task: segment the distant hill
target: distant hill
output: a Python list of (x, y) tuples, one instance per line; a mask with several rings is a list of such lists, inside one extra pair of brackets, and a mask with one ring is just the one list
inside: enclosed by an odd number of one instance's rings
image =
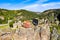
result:
[(45, 12), (40, 13), (40, 18), (47, 18), (51, 21), (56, 19), (56, 17), (59, 21), (60, 15), (59, 17), (60, 13), (60, 9), (51, 9), (47, 10), (43, 11)]
[(47, 15), (48, 16), (54, 13), (54, 16), (58, 16), (56, 15), (60, 14), (60, 9), (48, 9), (50, 10), (46, 10), (39, 15)]
[[(59, 17), (60, 16), (59, 13), (60, 15), (60, 9), (52, 9), (46, 10), (43, 12), (35, 12), (22, 9), (20, 10), (14, 10), (2, 9), (0, 7), (0, 17), (2, 17), (5, 19), (3, 21), (2, 18), (0, 18), (0, 24), (3, 23), (7, 23), (9, 19), (10, 20), (18, 20), (16, 19), (21, 20), (30, 20), (34, 18), (41, 18), (39, 19), (44, 18), (49, 18), (47, 19), (52, 20)], [(59, 15), (59, 16), (58, 16), (58, 15)]]
[(22, 10), (13, 10), (1, 9), (0, 7), (0, 16), (3, 16), (4, 18), (4, 20), (1, 20), (0, 18), (0, 24), (3, 23), (7, 23), (9, 21), (7, 20), (12, 20), (16, 19), (16, 20), (20, 18), (22, 15), (22, 20), (29, 20), (33, 18), (38, 18), (40, 16), (35, 12), (26, 10), (20, 9)]

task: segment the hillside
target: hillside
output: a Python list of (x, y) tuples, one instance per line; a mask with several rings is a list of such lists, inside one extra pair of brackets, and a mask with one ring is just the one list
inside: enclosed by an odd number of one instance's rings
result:
[[(56, 18), (59, 18), (58, 14), (59, 16), (60, 13), (60, 9), (52, 9), (46, 10), (43, 12), (42, 13), (38, 12), (34, 12), (26, 10), (20, 9), (22, 10), (13, 10), (1, 9), (0, 7), (0, 24), (3, 23), (7, 23), (9, 19), (10, 20), (18, 20), (16, 19), (21, 20), (27, 20), (28, 19), (29, 20), (35, 18), (47, 18), (51, 21), (55, 19)], [(60, 19), (58, 19), (58, 20), (59, 20)]]
[[(0, 9), (0, 40), (2, 39), (4, 39), (4, 40), (20, 40), (21, 39), (21, 40), (41, 40), (42, 39), (42, 40), (55, 40), (55, 39), (60, 40), (60, 24), (57, 25), (56, 21), (58, 21), (59, 22), (59, 18), (60, 18), (60, 9), (50, 9), (50, 10), (47, 10), (41, 13), (40, 12), (32, 12), (32, 11), (28, 11), (28, 10), (7, 10), (7, 9)], [(28, 28), (24, 27), (24, 26), (22, 26), (24, 23), (23, 22), (24, 20), (30, 20), (34, 18), (41, 18), (38, 20), (39, 24), (36, 26), (33, 25), (33, 23), (30, 24), (31, 27), (28, 27)], [(7, 24), (8, 20), (14, 20), (12, 22), (10, 22)], [(22, 23), (19, 20), (21, 20), (22, 21)], [(16, 23), (13, 22), (16, 21)], [(46, 20), (46, 18), (48, 19)], [(6, 23), (5, 25), (4, 23)], [(44, 19), (44, 20), (41, 20)], [(40, 13), (40, 14), (39, 13)], [(27, 22), (28, 23), (28, 22)], [(22, 24), (23, 23), (23, 24)], [(58, 37), (57, 37), (58, 36)], [(23, 38), (24, 37), (24, 38)]]
[[(20, 20), (19, 18), (22, 16), (22, 19), (21, 20), (27, 20), (28, 19), (29, 20), (33, 18), (38, 18), (40, 16), (34, 12), (26, 10), (20, 9), (22, 10), (10, 10), (4, 9), (0, 9), (0, 24), (3, 24), (8, 22), (8, 20), (15, 20), (19, 19)], [(4, 19), (5, 20), (2, 20), (2, 16)]]
[[(55, 27), (57, 29), (58, 33), (60, 33), (60, 13), (60, 9), (49, 9), (51, 10), (46, 10), (40, 14), (40, 18), (42, 18), (46, 19), (46, 17), (51, 24), (52, 26), (51, 30), (52, 29)], [(59, 21), (58, 23), (59, 23), (58, 27), (56, 24), (57, 22), (56, 21)]]
[[(42, 13), (38, 12), (34, 12), (26, 10), (20, 9), (22, 10), (14, 10), (2, 9), (0, 7), (0, 24), (3, 23), (7, 23), (8, 20), (18, 20), (16, 19), (21, 20), (27, 20), (28, 19), (29, 20), (35, 18), (47, 18), (51, 21), (56, 19), (55, 18), (60, 18), (59, 15), (60, 17), (59, 13), (60, 15), (60, 9), (52, 9), (46, 10), (43, 12)], [(23, 18), (20, 18), (21, 17)], [(59, 20), (60, 19), (58, 19), (58, 20)]]
[(46, 10), (40, 14), (42, 18), (46, 18), (47, 16), (48, 19), (51, 18), (55, 19), (56, 17), (59, 21), (59, 17), (58, 17), (60, 14), (60, 9), (48, 9), (50, 10)]

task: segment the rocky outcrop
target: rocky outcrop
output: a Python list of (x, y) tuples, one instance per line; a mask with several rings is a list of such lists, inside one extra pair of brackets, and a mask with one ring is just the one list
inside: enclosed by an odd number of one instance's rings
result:
[(58, 36), (59, 36), (56, 28), (54, 27), (51, 34), (51, 40), (58, 40), (59, 39)]
[(60, 33), (59, 35), (56, 28), (53, 28), (52, 33), (50, 33), (50, 29), (48, 24), (43, 24), (42, 26), (38, 27), (37, 26), (34, 31), (34, 28), (28, 28), (20, 27), (21, 28), (14, 30), (9, 31), (11, 32), (7, 31), (5, 32), (2, 30), (0, 30), (0, 40), (60, 40)]
[(60, 36), (59, 34), (57, 40), (60, 40)]
[[(19, 39), (18, 40), (22, 39), (20, 40), (40, 40), (40, 38), (39, 33), (33, 31), (35, 30), (31, 28), (19, 28), (21, 29), (17, 30), (15, 35), (17, 35), (13, 37), (15, 38), (13, 39), (17, 38)], [(18, 35), (18, 37), (16, 36)], [(20, 37), (19, 38), (19, 36), (20, 36)]]
[(50, 40), (50, 29), (48, 25), (49, 24), (46, 24), (42, 26), (41, 28), (40, 37), (41, 35), (41, 40)]

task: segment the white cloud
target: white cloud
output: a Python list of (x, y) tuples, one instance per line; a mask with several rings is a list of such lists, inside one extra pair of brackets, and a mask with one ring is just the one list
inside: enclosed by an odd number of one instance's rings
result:
[(53, 9), (60, 8), (60, 3), (47, 3), (45, 4), (34, 4), (23, 7), (20, 9), (24, 9), (32, 11), (43, 11), (49, 9)]
[(53, 3), (42, 4), (42, 6), (44, 9), (43, 10), (51, 9), (55, 9), (60, 8), (60, 3), (59, 2), (55, 3), (57, 2)]
[[(49, 0), (37, 0), (36, 3), (40, 3), (48, 1)], [(20, 3), (25, 3), (33, 0), (25, 0)]]
[(41, 5), (43, 6), (47, 6), (51, 5), (52, 6), (56, 5), (60, 5), (60, 2), (55, 3), (57, 2), (50, 2), (52, 3), (48, 3)]
[(18, 4), (14, 5), (13, 3), (13, 5), (9, 3), (0, 4), (0, 8), (13, 9), (26, 9), (27, 10), (39, 12), (42, 11), (49, 9), (53, 9), (60, 8), (60, 2), (52, 2), (50, 3), (42, 4), (38, 3), (27, 5), (22, 4)]
[(31, 4), (33, 5), (29, 5), (21, 8), (22, 9), (24, 9), (32, 11), (37, 11), (37, 10), (39, 6), (39, 4)]
[(30, 5), (23, 7), (23, 9), (26, 8), (35, 8), (39, 6), (39, 4), (34, 4)]

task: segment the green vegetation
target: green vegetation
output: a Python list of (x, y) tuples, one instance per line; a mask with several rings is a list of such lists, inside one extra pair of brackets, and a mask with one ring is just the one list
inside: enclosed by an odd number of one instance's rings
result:
[(1, 24), (0, 29), (4, 29), (9, 28), (8, 24), (4, 25), (2, 25)]
[[(51, 32), (52, 30), (52, 28), (55, 27), (58, 31), (60, 34), (60, 26), (55, 25), (55, 17), (56, 19), (59, 14), (60, 14), (60, 9), (53, 9), (47, 10), (39, 14), (36, 13), (38, 12), (34, 12), (26, 10), (10, 10), (4, 9), (0, 9), (0, 24), (4, 24), (8, 23), (8, 20), (13, 20), (13, 22), (10, 23), (11, 28), (13, 26), (11, 25), (15, 22), (14, 21), (21, 20), (22, 21), (26, 20), (30, 20), (34, 18), (41, 18), (39, 19), (45, 18), (43, 19), (48, 18), (48, 19), (53, 25), (52, 26), (54, 27), (51, 27)], [(8, 25), (4, 26), (0, 26), (1, 30), (3, 28), (8, 28)], [(4, 19), (4, 20), (1, 19), (1, 15)], [(57, 18), (56, 21), (57, 20), (58, 20)], [(23, 18), (20, 18), (21, 17)]]
[(52, 27), (50, 27), (50, 31), (52, 32), (54, 26), (56, 28), (59, 34), (60, 34), (60, 24), (57, 26), (55, 22), (55, 20), (59, 20), (54, 18), (58, 18), (57, 17), (60, 13), (60, 9), (49, 9), (51, 10), (46, 10), (40, 14), (40, 18), (42, 19), (42, 18), (46, 19), (44, 18), (48, 18), (49, 22), (53, 23), (52, 24)]
[(59, 26), (55, 25), (51, 25), (56, 28), (59, 34), (60, 34), (60, 24)]
[[(39, 15), (34, 12), (25, 10), (10, 10), (4, 9), (0, 9), (0, 16), (3, 16), (4, 18), (4, 19), (3, 21), (0, 17), (0, 24), (4, 24), (8, 22), (8, 20), (16, 20), (21, 16), (23, 16), (23, 18), (18, 20), (27, 20), (28, 19), (29, 20), (33, 18), (36, 18), (37, 17), (38, 19)], [(20, 13), (21, 13), (21, 14), (20, 15)], [(18, 16), (18, 14), (19, 14), (19, 15)]]

